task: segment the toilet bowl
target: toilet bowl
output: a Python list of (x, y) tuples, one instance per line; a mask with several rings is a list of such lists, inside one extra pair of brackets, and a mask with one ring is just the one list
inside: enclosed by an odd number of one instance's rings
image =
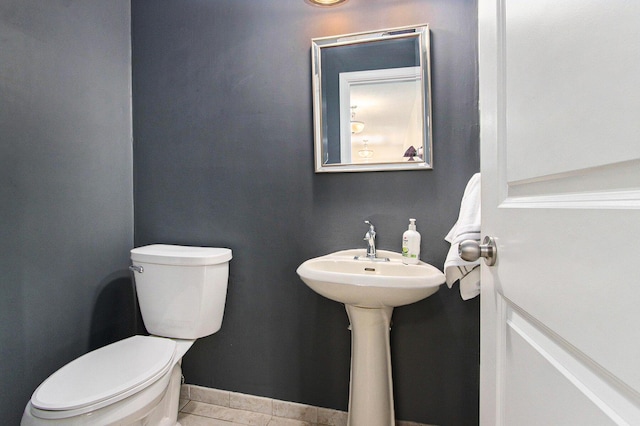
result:
[(131, 253), (137, 294), (144, 323), (151, 336), (132, 336), (83, 355), (56, 371), (37, 388), (26, 407), (21, 422), (23, 426), (52, 425), (176, 425), (181, 379), (181, 359), (196, 339), (215, 333), (220, 329), (225, 305), (228, 276), (228, 264), (232, 257), (231, 250), (222, 248), (152, 245), (133, 249)]

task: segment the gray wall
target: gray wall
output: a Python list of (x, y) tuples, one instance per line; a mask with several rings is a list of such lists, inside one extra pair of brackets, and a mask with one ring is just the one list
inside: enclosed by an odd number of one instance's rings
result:
[(128, 264), (128, 251), (133, 243), (131, 114), (130, 7), (128, 0), (107, 1), (99, 0), (5, 0), (0, 3), (0, 203), (0, 360), (0, 425), (17, 425), (28, 400), (38, 384), (59, 367), (83, 353), (134, 331), (135, 319), (130, 279), (125, 270)]
[[(312, 292), (297, 277), (295, 269), (303, 260), (339, 249), (364, 247), (365, 218), (377, 224), (379, 248), (399, 251), (409, 217), (415, 217), (422, 236), (422, 258), (442, 268), (448, 246), (442, 239), (456, 220), (464, 185), (479, 166), (477, 84), (477, 8), (475, 0), (352, 0), (331, 10), (311, 6), (302, 0), (132, 0), (135, 219), (135, 244), (164, 243), (221, 246), (233, 248), (227, 306), (221, 331), (198, 341), (184, 359), (184, 373), (188, 383), (346, 410), (351, 342), (345, 308)], [(434, 171), (317, 175), (313, 172), (310, 39), (316, 37), (429, 22), (432, 31)], [(461, 301), (457, 289), (443, 288), (429, 299), (395, 310), (391, 335), (397, 417), (404, 419), (446, 425), (475, 425), (478, 421), (479, 300)]]

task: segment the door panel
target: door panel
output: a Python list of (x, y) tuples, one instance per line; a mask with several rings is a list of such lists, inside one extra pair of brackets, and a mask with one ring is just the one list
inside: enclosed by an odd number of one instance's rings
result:
[(483, 234), (497, 237), (498, 261), (494, 267), (482, 267), (481, 322), (481, 423), (486, 425), (569, 424), (640, 424), (640, 267), (640, 155), (640, 2), (593, 0), (551, 1), (479, 0), (480, 85)]
[[(505, 364), (504, 387), (509, 390), (505, 395), (505, 424), (514, 425), (532, 424), (543, 425), (589, 425), (600, 426), (615, 424), (610, 417), (604, 414), (599, 398), (591, 392), (584, 393), (580, 381), (584, 366), (574, 360), (558, 359), (557, 355), (564, 352), (564, 348), (559, 348), (555, 341), (542, 333), (523, 317), (512, 310), (508, 313), (506, 333), (506, 345), (509, 349), (506, 354)], [(544, 380), (540, 380), (540, 373), (544, 374)]]
[(558, 1), (554, 0), (506, 0), (504, 4), (506, 131), (509, 144), (507, 163), (507, 179), (511, 182), (527, 179), (537, 179), (550, 175), (615, 163), (640, 157), (640, 119), (640, 83), (629, 81), (629, 75), (640, 75), (640, 26), (638, 20), (640, 9), (638, 2), (615, 0), (608, 2), (589, 0)]

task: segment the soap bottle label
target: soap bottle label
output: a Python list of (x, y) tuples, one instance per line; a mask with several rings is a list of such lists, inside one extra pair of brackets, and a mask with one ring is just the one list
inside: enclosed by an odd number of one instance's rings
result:
[(419, 234), (415, 231), (408, 231), (403, 235), (402, 242), (402, 249), (403, 263), (408, 264), (416, 264), (419, 262), (420, 238)]
[(402, 256), (404, 257), (411, 258), (415, 258), (416, 256), (415, 254), (411, 254), (409, 248), (409, 240), (407, 236), (403, 236), (402, 245)]

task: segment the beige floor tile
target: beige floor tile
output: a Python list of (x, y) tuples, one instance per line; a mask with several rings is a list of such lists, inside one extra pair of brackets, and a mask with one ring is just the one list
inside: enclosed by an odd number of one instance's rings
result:
[(189, 393), (190, 387), (190, 385), (186, 384), (182, 384), (180, 390), (180, 398), (183, 399), (190, 399)]
[(279, 417), (304, 421), (311, 423), (317, 423), (317, 407), (297, 403), (274, 400), (273, 403), (273, 415)]
[(178, 416), (178, 421), (181, 426), (244, 426), (242, 424), (215, 419), (194, 415), (190, 414), (182, 413)]
[(348, 412), (318, 407), (318, 425), (337, 426), (347, 426)]
[[(213, 389), (192, 385), (185, 385), (182, 389), (181, 395), (179, 420), (182, 426), (346, 426), (348, 414), (342, 411), (290, 402), (275, 400), (268, 398)], [(436, 426), (408, 421), (397, 421), (396, 426)]]
[(256, 426), (266, 426), (271, 418), (271, 416), (266, 414), (257, 413), (209, 404), (199, 402), (195, 401), (191, 401), (183, 408), (182, 412), (195, 415), (233, 422), (239, 423), (243, 425)]
[(186, 406), (189, 401), (188, 399), (184, 399), (180, 398), (179, 401), (178, 411), (180, 411)]
[(229, 407), (230, 393), (227, 391), (209, 388), (193, 385), (189, 385), (189, 399), (193, 401), (203, 402), (205, 403), (217, 405), (225, 407)]
[(267, 414), (271, 415), (273, 412), (273, 399), (250, 395), (232, 392), (230, 392), (230, 400), (229, 407), (232, 408), (245, 410)]
[(279, 417), (272, 417), (267, 426), (314, 426), (317, 424), (303, 421), (299, 420), (283, 418)]

